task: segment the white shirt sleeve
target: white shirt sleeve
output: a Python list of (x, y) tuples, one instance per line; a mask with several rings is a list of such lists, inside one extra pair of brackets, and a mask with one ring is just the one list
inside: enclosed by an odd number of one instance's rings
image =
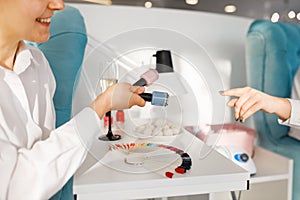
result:
[[(13, 71), (8, 70), (0, 66), (0, 88), (1, 94), (6, 98), (0, 98), (0, 200), (20, 200), (44, 200), (48, 199), (56, 193), (70, 178), (82, 164), (91, 146), (93, 141), (97, 141), (97, 135), (101, 132), (100, 120), (95, 111), (89, 107), (84, 109), (68, 122), (54, 130), (55, 118), (55, 113), (53, 103), (53, 98), (55, 87), (55, 80), (49, 65), (42, 53), (37, 49), (21, 43), (18, 50)], [(101, 146), (104, 150), (102, 154), (108, 151), (106, 143)], [(96, 155), (101, 158), (100, 152)]]
[(300, 125), (300, 100), (288, 99), (290, 101), (291, 105), (291, 117), (288, 119), (284, 121), (283, 121), (279, 119), (278, 118), (278, 123), (284, 125), (286, 125), (292, 127), (298, 127), (299, 129)]
[(0, 199), (28, 199), (35, 200), (47, 199), (50, 197), (64, 185), (68, 179), (72, 176), (83, 161), (91, 145), (91, 141), (96, 140), (96, 135), (99, 134), (100, 129), (98, 115), (90, 108), (85, 108), (70, 121), (64, 125), (53, 131), (48, 139), (36, 142), (31, 149), (25, 148), (17, 148), (9, 142), (5, 140), (0, 140), (0, 175), (1, 179), (0, 190)]

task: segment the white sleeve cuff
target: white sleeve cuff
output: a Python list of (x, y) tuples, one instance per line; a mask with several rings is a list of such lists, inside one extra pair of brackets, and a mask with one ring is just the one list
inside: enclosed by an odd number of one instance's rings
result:
[(98, 136), (101, 132), (101, 127), (100, 122), (101, 122), (98, 116), (95, 111), (91, 108), (90, 107), (86, 107), (80, 112), (75, 116), (71, 120), (74, 125), (76, 129), (77, 134), (81, 142), (86, 148), (86, 149), (90, 149), (92, 145), (93, 141), (97, 140), (97, 134)]
[(300, 126), (300, 102), (299, 100), (289, 99), (288, 100), (290, 101), (291, 105), (291, 117), (288, 119), (284, 121), (283, 121), (279, 119), (278, 118), (278, 123), (283, 125), (292, 126)]

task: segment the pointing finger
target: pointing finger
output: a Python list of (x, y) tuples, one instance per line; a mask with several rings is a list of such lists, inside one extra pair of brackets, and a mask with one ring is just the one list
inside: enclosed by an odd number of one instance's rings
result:
[(224, 96), (234, 96), (239, 97), (248, 92), (249, 91), (249, 87), (245, 87), (243, 88), (237, 88), (221, 91), (220, 90), (220, 94)]

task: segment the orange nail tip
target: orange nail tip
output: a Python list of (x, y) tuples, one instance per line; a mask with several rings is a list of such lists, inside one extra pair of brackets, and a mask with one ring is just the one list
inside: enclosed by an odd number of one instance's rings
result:
[(171, 178), (172, 178), (174, 174), (171, 172), (166, 172), (165, 175), (166, 177)]
[(177, 167), (175, 170), (176, 172), (180, 174), (184, 174), (186, 171), (186, 169), (181, 167)]

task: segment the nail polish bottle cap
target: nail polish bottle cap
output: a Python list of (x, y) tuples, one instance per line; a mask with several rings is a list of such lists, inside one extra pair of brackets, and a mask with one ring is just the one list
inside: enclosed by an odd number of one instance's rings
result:
[(116, 114), (116, 121), (119, 122), (124, 122), (125, 121), (124, 112), (125, 111), (117, 111)]

